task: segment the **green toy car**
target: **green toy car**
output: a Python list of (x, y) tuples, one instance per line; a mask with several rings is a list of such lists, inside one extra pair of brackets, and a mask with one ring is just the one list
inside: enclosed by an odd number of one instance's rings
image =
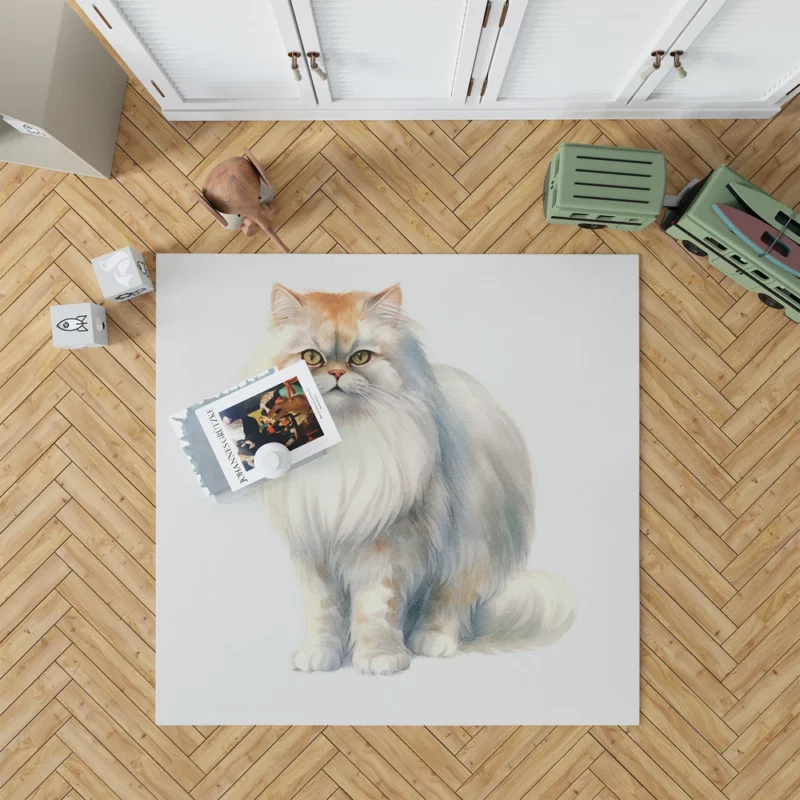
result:
[[(782, 248), (778, 241), (785, 234), (783, 249), (800, 246), (800, 222), (793, 213), (726, 165), (717, 168), (701, 181), (693, 180), (676, 196), (666, 195), (666, 158), (660, 151), (565, 143), (559, 148), (546, 173), (543, 196), (546, 217), (549, 223), (573, 225), (591, 229), (609, 228), (637, 231), (656, 221), (663, 207), (668, 206), (659, 226), (695, 256), (707, 257), (713, 266), (748, 290), (757, 293), (762, 302), (773, 308), (782, 309), (790, 319), (800, 323), (800, 275), (789, 265), (776, 264), (776, 252)], [(745, 212), (762, 222), (773, 243), (758, 251), (758, 243), (750, 245), (723, 220), (724, 208)], [(760, 212), (744, 206), (735, 191), (746, 186), (759, 194), (749, 193), (751, 204), (762, 208)], [(771, 210), (766, 217), (763, 207)]]
[(785, 310), (786, 315), (795, 322), (800, 322), (800, 278), (763, 258), (725, 225), (713, 208), (713, 204), (723, 204), (747, 211), (727, 188), (728, 184), (747, 186), (760, 190), (728, 166), (723, 165), (714, 170), (703, 180), (682, 193), (677, 207), (668, 209), (659, 226), (673, 238), (681, 242), (686, 250), (697, 256), (707, 256), (711, 264), (745, 288), (757, 293), (762, 302), (771, 307)]

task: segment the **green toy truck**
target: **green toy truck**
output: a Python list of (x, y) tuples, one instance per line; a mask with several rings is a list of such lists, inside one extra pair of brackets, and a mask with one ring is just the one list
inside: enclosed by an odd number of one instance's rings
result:
[[(748, 290), (757, 293), (762, 302), (773, 308), (782, 309), (791, 320), (800, 323), (800, 275), (772, 263), (727, 226), (714, 207), (731, 207), (751, 213), (727, 187), (745, 186), (765, 193), (727, 166), (720, 166), (701, 181), (693, 180), (676, 196), (666, 196), (666, 159), (660, 151), (571, 144), (561, 144), (548, 169), (545, 180), (543, 201), (548, 222), (556, 224), (570, 224), (592, 229), (610, 228), (637, 231), (656, 221), (663, 207), (668, 206), (659, 226), (693, 255), (707, 258), (713, 266)], [(779, 240), (784, 231), (775, 233)]]
[(800, 322), (800, 277), (772, 264), (768, 259), (762, 258), (725, 225), (713, 208), (713, 204), (724, 204), (747, 211), (725, 187), (729, 184), (741, 184), (760, 190), (729, 167), (723, 165), (714, 170), (703, 180), (681, 196), (677, 207), (668, 209), (659, 226), (669, 235), (682, 243), (686, 250), (697, 256), (707, 256), (712, 265), (747, 289), (757, 293), (762, 302), (771, 307), (784, 310), (787, 316), (795, 322)]

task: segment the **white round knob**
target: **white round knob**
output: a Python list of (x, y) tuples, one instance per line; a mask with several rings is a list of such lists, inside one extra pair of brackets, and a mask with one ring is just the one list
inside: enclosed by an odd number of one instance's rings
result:
[(677, 68), (677, 75), (679, 79), (685, 79), (687, 76), (687, 72), (683, 66), (681, 66)]
[(655, 71), (656, 69), (654, 65), (652, 65), (640, 74), (640, 79), (643, 81), (647, 80)]
[(277, 442), (270, 442), (263, 445), (256, 450), (254, 458), (254, 466), (259, 475), (271, 479), (278, 478), (286, 474), (289, 470), (291, 466), (291, 454), (287, 447)]

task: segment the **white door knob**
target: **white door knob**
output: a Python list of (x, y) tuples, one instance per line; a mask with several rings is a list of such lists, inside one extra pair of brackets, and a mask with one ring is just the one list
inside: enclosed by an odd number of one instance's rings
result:
[(303, 55), (300, 52), (292, 51), (287, 54), (291, 58), (290, 66), (292, 73), (293, 79), (296, 81), (302, 81), (302, 76), (299, 67), (298, 59)]
[(671, 57), (672, 55), (673, 59), (674, 66), (677, 72), (677, 76), (679, 79), (683, 79), (687, 77), (687, 71), (683, 66), (681, 62), (681, 56), (685, 53), (682, 49), (669, 52)]
[(663, 56), (665, 55), (664, 51), (657, 50), (650, 53), (654, 60), (651, 66), (640, 74), (641, 81), (646, 81), (656, 70), (660, 68)]
[(310, 61), (310, 68), (322, 81), (326, 81), (328, 77), (326, 72), (317, 64), (317, 59), (321, 57), (320, 53), (316, 51), (311, 51), (306, 54)]

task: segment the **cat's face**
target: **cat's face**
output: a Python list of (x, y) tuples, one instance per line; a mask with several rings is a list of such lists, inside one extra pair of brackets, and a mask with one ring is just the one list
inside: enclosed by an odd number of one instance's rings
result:
[(382, 400), (402, 387), (402, 378), (396, 366), (404, 323), (401, 311), (401, 291), (397, 285), (375, 295), (364, 292), (338, 294), (318, 292), (296, 293), (277, 283), (272, 292), (271, 342), (274, 347), (278, 366), (282, 367), (300, 359), (305, 361), (332, 412), (341, 414), (357, 409), (362, 403)]

